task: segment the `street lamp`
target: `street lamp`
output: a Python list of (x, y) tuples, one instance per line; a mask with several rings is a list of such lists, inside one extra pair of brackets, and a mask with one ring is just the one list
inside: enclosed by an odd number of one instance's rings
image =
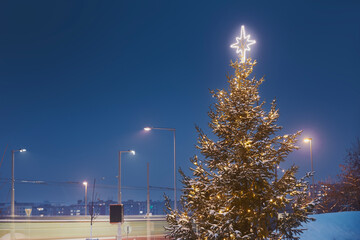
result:
[(173, 132), (174, 150), (174, 184), (174, 210), (178, 209), (177, 208), (177, 203), (176, 190), (177, 192), (176, 183), (176, 129), (174, 128), (161, 128), (149, 127), (145, 127), (144, 129), (145, 131), (149, 131), (154, 129), (155, 130), (162, 130), (171, 131)]
[(19, 149), (17, 150), (12, 150), (12, 184), (11, 201), (11, 216), (14, 217), (15, 215), (15, 187), (14, 185), (15, 181), (14, 176), (15, 160), (14, 155), (15, 157), (15, 152), (26, 152), (26, 149)]
[(312, 138), (305, 138), (304, 141), (305, 143), (309, 143), (310, 145), (310, 152), (311, 164), (312, 180), (312, 189), (311, 193), (313, 193), (310, 195), (313, 195), (314, 187), (314, 176), (313, 163), (312, 148)]
[(85, 217), (87, 214), (87, 189), (88, 183), (85, 181), (84, 180), (83, 184), (85, 187)]
[[(118, 175), (118, 204), (121, 204), (121, 154), (127, 152), (133, 154), (131, 155), (135, 155), (135, 151), (133, 150), (129, 150), (127, 151), (119, 151), (119, 158)], [(118, 223), (117, 240), (121, 240), (122, 239), (121, 232), (121, 222)]]

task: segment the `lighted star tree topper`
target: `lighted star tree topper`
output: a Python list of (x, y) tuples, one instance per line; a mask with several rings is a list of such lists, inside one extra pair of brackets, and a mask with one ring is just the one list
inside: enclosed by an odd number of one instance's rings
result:
[(246, 51), (250, 51), (250, 45), (252, 45), (256, 43), (256, 41), (254, 40), (250, 40), (250, 35), (247, 35), (247, 37), (245, 31), (245, 27), (243, 24), (241, 27), (240, 37), (236, 37), (236, 41), (238, 41), (230, 46), (232, 48), (236, 48), (236, 53), (240, 54), (242, 64), (244, 61), (245, 63), (246, 57)]

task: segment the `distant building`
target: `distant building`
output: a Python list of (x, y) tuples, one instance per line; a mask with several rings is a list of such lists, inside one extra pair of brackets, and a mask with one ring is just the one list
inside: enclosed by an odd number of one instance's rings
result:
[[(76, 204), (66, 205), (52, 204), (48, 202), (40, 203), (23, 203), (15, 202), (15, 215), (20, 216), (26, 216), (26, 209), (28, 209), (28, 215), (31, 211), (31, 216), (80, 216), (85, 214), (85, 205), (80, 199)], [(123, 202), (124, 206), (124, 215), (145, 215), (147, 212), (147, 201), (140, 201), (128, 200)], [(117, 204), (117, 202), (110, 200), (105, 201), (101, 200), (97, 200), (93, 205), (94, 211), (96, 215), (109, 215), (110, 204)], [(153, 215), (163, 215), (165, 207), (165, 201), (150, 201), (150, 213)], [(11, 207), (9, 203), (0, 203), (0, 216), (6, 216), (10, 215)], [(88, 206), (87, 214), (90, 215), (92, 203), (88, 201), (87, 208)]]

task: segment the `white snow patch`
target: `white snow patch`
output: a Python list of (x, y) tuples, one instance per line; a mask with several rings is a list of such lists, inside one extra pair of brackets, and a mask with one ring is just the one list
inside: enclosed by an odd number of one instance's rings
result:
[(300, 240), (360, 240), (360, 211), (354, 211), (352, 212), (345, 212), (331, 213), (312, 215), (316, 220), (308, 223), (302, 226), (307, 229), (301, 236)]

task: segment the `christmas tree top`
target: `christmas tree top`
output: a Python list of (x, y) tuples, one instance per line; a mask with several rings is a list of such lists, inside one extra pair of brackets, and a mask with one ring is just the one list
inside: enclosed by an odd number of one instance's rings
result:
[(240, 58), (242, 63), (244, 63), (246, 59), (246, 51), (251, 51), (250, 46), (256, 43), (256, 41), (254, 40), (250, 40), (250, 35), (248, 35), (246, 36), (245, 30), (245, 26), (243, 25), (241, 26), (240, 37), (236, 37), (236, 41), (238, 41), (230, 46), (232, 48), (236, 48), (236, 53), (240, 54)]

